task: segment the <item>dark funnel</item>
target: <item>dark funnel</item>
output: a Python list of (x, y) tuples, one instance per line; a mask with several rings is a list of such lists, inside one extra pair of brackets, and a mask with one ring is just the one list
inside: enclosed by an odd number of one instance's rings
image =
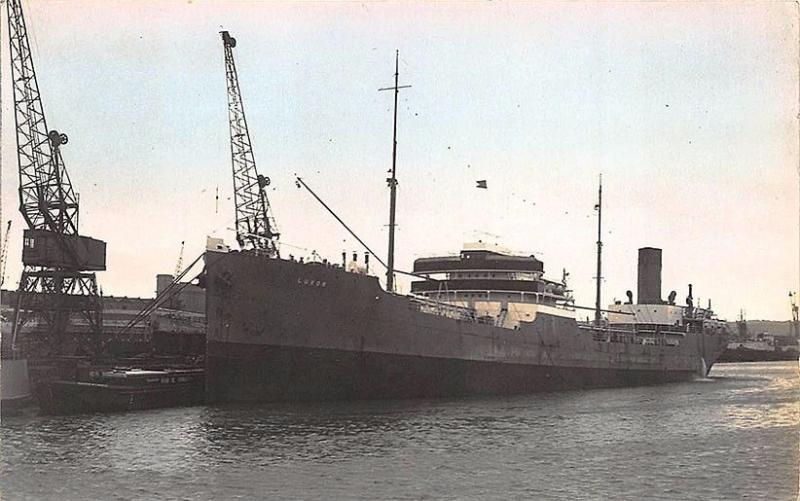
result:
[(638, 304), (662, 304), (661, 295), (662, 250), (650, 247), (639, 248), (638, 255)]

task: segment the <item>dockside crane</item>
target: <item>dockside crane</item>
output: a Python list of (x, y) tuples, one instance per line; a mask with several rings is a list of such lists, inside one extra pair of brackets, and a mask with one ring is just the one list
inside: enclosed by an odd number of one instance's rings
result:
[(2, 248), (0, 251), (0, 287), (4, 284), (6, 275), (6, 271), (8, 248), (8, 242), (12, 221), (8, 220), (5, 232), (3, 239)]
[(274, 258), (280, 257), (278, 245), (279, 235), (265, 189), (271, 183), (269, 178), (258, 174), (242, 102), (237, 73), (232, 49), (236, 47), (236, 40), (226, 31), (222, 31), (221, 35), (223, 42), (226, 73), (233, 179), (237, 242), (242, 250), (249, 250)]
[[(99, 344), (102, 325), (102, 307), (95, 272), (105, 270), (105, 242), (78, 234), (79, 196), (75, 193), (63, 161), (61, 149), (68, 141), (67, 135), (54, 129), (48, 129), (39, 90), (24, 18), (20, 0), (7, 0), (11, 71), (16, 129), (20, 211), (27, 225), (23, 233), (23, 269), (17, 294), (10, 347), (3, 346), (16, 356), (19, 331), (25, 324), (35, 319), (36, 329), (30, 347), (36, 346), (34, 356), (67, 355), (93, 352)], [(88, 327), (88, 338), (80, 333), (66, 333), (74, 315), (82, 317)], [(67, 344), (73, 336), (76, 343)]]
[(179, 254), (176, 266), (175, 272), (173, 276), (177, 277), (181, 274), (182, 268), (184, 249), (185, 245), (185, 241), (181, 241), (181, 245)]

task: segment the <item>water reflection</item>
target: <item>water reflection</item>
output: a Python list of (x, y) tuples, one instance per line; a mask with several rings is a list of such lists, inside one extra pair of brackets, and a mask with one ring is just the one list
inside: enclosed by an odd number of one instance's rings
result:
[[(201, 498), (262, 497), (343, 498), (418, 497), (483, 498), (643, 498), (722, 499), (747, 495), (782, 500), (796, 491), (800, 410), (798, 371), (792, 364), (741, 364), (715, 367), (711, 380), (652, 387), (566, 392), (503, 398), (198, 407), (122, 414), (5, 420), (0, 430), (0, 492), (55, 499), (108, 499), (112, 492), (123, 498)], [(758, 476), (751, 475), (754, 465), (761, 465)]]

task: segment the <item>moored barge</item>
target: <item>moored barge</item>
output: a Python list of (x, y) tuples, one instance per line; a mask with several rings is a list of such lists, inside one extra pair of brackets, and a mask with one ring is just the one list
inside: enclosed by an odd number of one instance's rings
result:
[(96, 368), (88, 371), (87, 377), (76, 380), (57, 380), (43, 383), (36, 393), (41, 414), (70, 414), (100, 412), (119, 412), (168, 407), (198, 405), (204, 402), (204, 369), (197, 368), (153, 370), (120, 368), (114, 369), (102, 369)]

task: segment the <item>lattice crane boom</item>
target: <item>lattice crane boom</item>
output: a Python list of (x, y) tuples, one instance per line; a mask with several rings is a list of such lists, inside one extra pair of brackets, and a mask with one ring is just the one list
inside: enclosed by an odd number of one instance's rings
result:
[(236, 222), (236, 237), (241, 249), (251, 249), (273, 257), (279, 257), (278, 241), (279, 235), (265, 190), (270, 183), (269, 178), (258, 174), (242, 102), (237, 73), (232, 49), (236, 46), (236, 41), (226, 30), (221, 33), (223, 42), (226, 72), (234, 193), (234, 199)]
[(12, 221), (8, 220), (2, 244), (2, 248), (0, 251), (0, 286), (4, 285), (6, 274), (7, 259), (8, 249), (8, 242)]
[(61, 157), (60, 147), (69, 141), (66, 135), (54, 130), (48, 130), (40, 95), (20, 0), (7, 0), (12, 79), (18, 147), (20, 210), (29, 228), (37, 230), (46, 230), (61, 234), (77, 234), (79, 203)]
[(183, 257), (185, 245), (185, 241), (181, 241), (181, 245), (179, 254), (174, 275), (175, 279), (181, 274), (182, 270)]

